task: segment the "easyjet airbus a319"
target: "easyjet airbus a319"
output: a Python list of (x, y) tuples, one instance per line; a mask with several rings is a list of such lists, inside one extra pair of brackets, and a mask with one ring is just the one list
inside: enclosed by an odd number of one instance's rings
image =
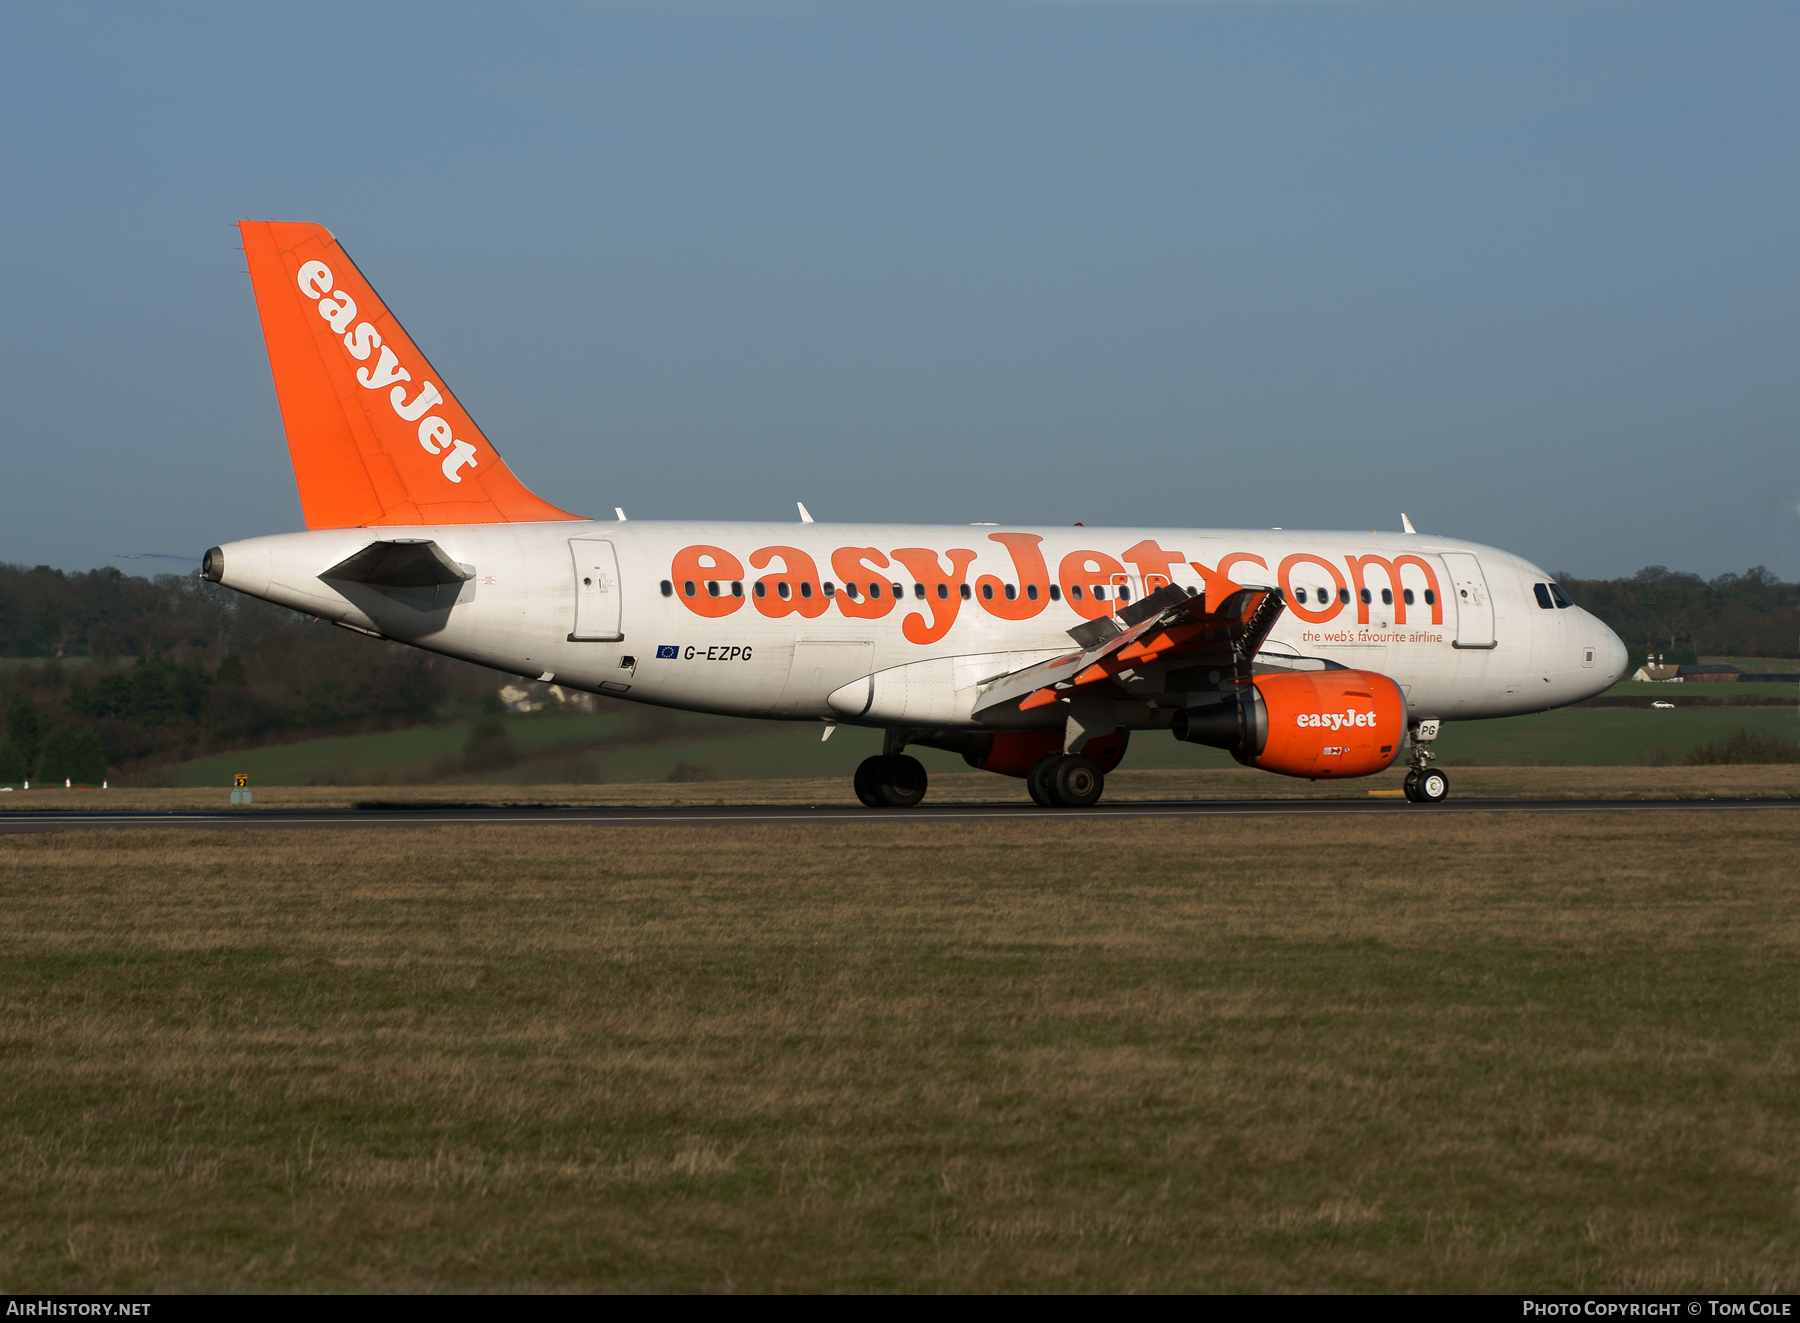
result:
[(911, 807), (926, 795), (926, 774), (908, 744), (956, 751), (973, 767), (1021, 778), (1039, 805), (1092, 806), (1135, 731), (1224, 748), (1246, 766), (1309, 779), (1368, 776), (1408, 757), (1407, 797), (1437, 803), (1449, 787), (1430, 755), (1442, 722), (1543, 711), (1596, 695), (1624, 675), (1627, 653), (1617, 637), (1530, 562), (1493, 548), (1433, 535), (1279, 530), (674, 522), (594, 522), (545, 502), (520, 483), (327, 229), (315, 224), (244, 222), (240, 226), (308, 531), (231, 542), (206, 553), (203, 574), (216, 583), (362, 632), (538, 679), (631, 701), (720, 714), (882, 729), (884, 751), (857, 769), (854, 790), (868, 806)]

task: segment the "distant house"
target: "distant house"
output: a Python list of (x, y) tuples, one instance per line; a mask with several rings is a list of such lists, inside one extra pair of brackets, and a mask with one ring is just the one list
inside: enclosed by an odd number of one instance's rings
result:
[(1629, 677), (1636, 682), (1682, 682), (1705, 683), (1739, 682), (1746, 683), (1800, 683), (1800, 673), (1746, 672), (1735, 666), (1719, 663), (1668, 665), (1648, 662)]
[(1740, 668), (1726, 664), (1713, 663), (1711, 664), (1683, 665), (1677, 668), (1679, 678), (1685, 682), (1737, 682), (1743, 674)]

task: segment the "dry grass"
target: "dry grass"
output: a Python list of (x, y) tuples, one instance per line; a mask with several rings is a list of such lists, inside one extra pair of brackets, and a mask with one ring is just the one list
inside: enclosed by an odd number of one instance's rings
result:
[(8, 1290), (994, 1290), (1794, 1291), (1800, 1255), (1800, 1108), (1795, 1091), (1800, 942), (1792, 885), (1800, 817), (1722, 814), (1191, 823), (1142, 829), (1080, 822), (731, 828), (434, 828), (336, 833), (140, 831), (2, 837), (0, 1279)]
[[(426, 806), (440, 804), (608, 806), (856, 804), (848, 777), (824, 779), (565, 785), (253, 787), (253, 810), (302, 808), (339, 809), (372, 803)], [(1535, 767), (1453, 767), (1449, 773), (1457, 797), (1610, 799), (1761, 798), (1800, 796), (1800, 766)], [(1108, 777), (1104, 804), (1162, 801), (1323, 798), (1366, 799), (1371, 789), (1399, 789), (1405, 768), (1357, 780), (1308, 782), (1240, 768), (1197, 771), (1123, 768)], [(229, 808), (229, 788), (211, 789), (114, 789), (106, 791), (47, 789), (0, 794), (0, 810), (175, 811)], [(932, 776), (928, 803), (1027, 803), (1022, 780), (973, 771)]]

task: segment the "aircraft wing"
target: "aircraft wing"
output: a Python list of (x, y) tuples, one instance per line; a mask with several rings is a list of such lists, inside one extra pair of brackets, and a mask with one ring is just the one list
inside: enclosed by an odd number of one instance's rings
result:
[(1161, 662), (1190, 667), (1211, 666), (1233, 675), (1248, 675), (1250, 662), (1286, 607), (1281, 593), (1271, 587), (1242, 586), (1217, 576), (1209, 578), (1205, 595), (1191, 597), (1182, 587), (1167, 586), (1111, 616), (1089, 621), (1068, 631), (1078, 650), (1001, 677), (991, 682), (973, 707), (976, 720), (992, 719), (1004, 712), (1024, 713), (1050, 704), (1086, 686), (1103, 686), (1108, 690), (1123, 690), (1117, 679), (1134, 668)]

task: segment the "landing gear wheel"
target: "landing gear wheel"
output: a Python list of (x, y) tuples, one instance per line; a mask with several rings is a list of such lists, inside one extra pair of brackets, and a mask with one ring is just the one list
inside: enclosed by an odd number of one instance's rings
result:
[(1051, 783), (1052, 791), (1057, 802), (1065, 808), (1088, 808), (1098, 801), (1104, 788), (1104, 775), (1095, 761), (1082, 755), (1070, 755), (1062, 758), (1056, 765)]
[(1447, 797), (1449, 785), (1447, 777), (1441, 770), (1429, 769), (1420, 773), (1417, 785), (1416, 802), (1427, 804), (1439, 804)]
[(1041, 807), (1050, 808), (1059, 806), (1054, 796), (1053, 780), (1056, 767), (1062, 759), (1062, 754), (1049, 754), (1037, 760), (1028, 771), (1026, 778), (1028, 791), (1033, 801)]
[(1416, 768), (1409, 771), (1403, 781), (1403, 792), (1407, 800), (1413, 802), (1420, 802), (1419, 791), (1420, 772)]
[(881, 758), (879, 773), (879, 796), (882, 803), (888, 807), (903, 808), (915, 806), (924, 799), (927, 789), (927, 775), (922, 763), (908, 755), (901, 754)]
[(879, 789), (882, 758), (878, 756), (871, 756), (860, 763), (854, 774), (853, 785), (856, 796), (865, 807), (879, 808), (884, 806)]

